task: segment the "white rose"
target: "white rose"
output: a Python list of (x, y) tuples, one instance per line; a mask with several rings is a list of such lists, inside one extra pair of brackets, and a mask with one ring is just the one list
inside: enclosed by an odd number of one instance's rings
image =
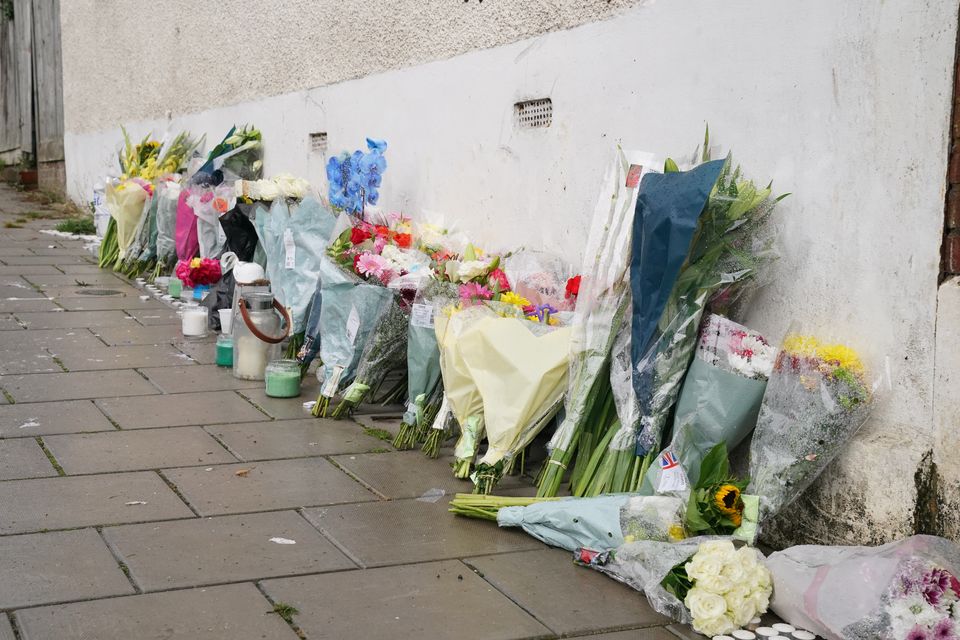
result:
[(713, 619), (726, 614), (727, 608), (726, 602), (723, 597), (702, 589), (696, 584), (687, 594), (684, 603), (690, 611), (694, 619)]
[(759, 564), (753, 568), (750, 574), (750, 583), (755, 589), (768, 590), (771, 586), (771, 576), (769, 570), (764, 566)]
[(737, 554), (741, 565), (748, 572), (753, 570), (759, 563), (758, 552), (751, 547), (745, 546), (738, 549)]
[(749, 596), (749, 600), (753, 605), (756, 613), (761, 614), (765, 613), (769, 607), (769, 598), (770, 592), (766, 591), (756, 591)]
[(738, 559), (725, 564), (721, 573), (725, 577), (731, 580), (735, 584), (740, 584), (747, 580), (750, 576)]
[(702, 553), (707, 555), (718, 554), (729, 552), (737, 552), (733, 544), (730, 540), (709, 540), (700, 544), (698, 551), (698, 555)]
[(260, 180), (248, 183), (248, 193), (251, 199), (265, 201), (272, 201), (276, 199), (280, 196), (280, 192), (276, 184), (271, 180)]
[(693, 626), (696, 631), (709, 637), (729, 633), (737, 628), (730, 617), (726, 615), (722, 615), (714, 618), (706, 619), (699, 619), (695, 618), (693, 621)]
[(695, 555), (685, 566), (686, 574), (693, 580), (698, 580), (708, 576), (715, 576), (720, 574), (724, 566), (722, 561), (716, 556), (705, 554), (701, 552)]
[(734, 584), (730, 579), (722, 575), (707, 575), (700, 578), (695, 581), (697, 587), (701, 588), (715, 594), (725, 594), (733, 588)]

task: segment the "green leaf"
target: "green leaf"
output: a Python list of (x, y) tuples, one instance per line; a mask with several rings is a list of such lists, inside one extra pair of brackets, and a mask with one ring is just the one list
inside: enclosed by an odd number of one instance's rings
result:
[(677, 173), (681, 171), (675, 161), (671, 158), (667, 158), (664, 165), (664, 173)]
[(687, 529), (694, 533), (710, 530), (712, 526), (703, 518), (697, 496), (698, 491), (693, 491), (690, 495), (685, 516), (685, 522)]
[(704, 143), (703, 147), (702, 158), (702, 162), (708, 162), (710, 159), (709, 134), (709, 123), (707, 123), (705, 129)]
[(701, 464), (701, 471), (699, 480), (697, 484), (697, 488), (701, 488), (727, 480), (729, 469), (729, 462), (725, 443), (721, 442), (710, 449), (704, 458)]

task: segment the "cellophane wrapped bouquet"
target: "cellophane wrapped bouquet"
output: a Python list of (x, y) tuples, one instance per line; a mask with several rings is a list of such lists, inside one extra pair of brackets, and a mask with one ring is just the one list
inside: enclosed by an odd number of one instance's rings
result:
[(740, 628), (768, 610), (772, 589), (772, 578), (760, 552), (749, 546), (736, 547), (731, 540), (722, 538), (696, 537), (674, 543), (651, 541), (628, 542), (610, 553), (575, 552), (576, 561), (594, 568), (644, 593), (655, 610), (676, 620), (691, 624), (695, 630), (709, 637), (729, 633)]
[(642, 494), (676, 490), (688, 484), (697, 484), (702, 459), (710, 449), (722, 442), (730, 452), (751, 433), (756, 423), (767, 380), (773, 368), (777, 350), (761, 334), (718, 314), (709, 314), (701, 325), (695, 356), (685, 378), (675, 411), (672, 440), (649, 469), (640, 488)]
[(824, 340), (813, 335), (791, 331), (784, 340), (764, 395), (750, 451), (750, 492), (761, 496), (761, 518), (773, 516), (800, 495), (838, 455), (871, 414), (876, 390), (880, 388), (882, 377), (869, 370), (857, 352), (843, 343)]
[(829, 640), (956, 640), (960, 636), (960, 553), (955, 543), (935, 536), (919, 535), (877, 547), (847, 546), (843, 547), (811, 545), (797, 546), (772, 554), (766, 561), (773, 577), (774, 594), (771, 609), (790, 624), (808, 629)]

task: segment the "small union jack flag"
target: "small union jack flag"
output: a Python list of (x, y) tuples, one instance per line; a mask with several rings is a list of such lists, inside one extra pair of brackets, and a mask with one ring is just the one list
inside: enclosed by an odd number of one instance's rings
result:
[(671, 469), (679, 466), (679, 462), (673, 453), (669, 451), (665, 451), (660, 457), (660, 465), (663, 470)]

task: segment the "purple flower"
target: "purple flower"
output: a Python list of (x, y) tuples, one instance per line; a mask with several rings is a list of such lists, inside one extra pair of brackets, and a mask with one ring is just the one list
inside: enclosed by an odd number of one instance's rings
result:
[(921, 590), (926, 601), (930, 604), (934, 606), (938, 605), (945, 591), (950, 585), (950, 574), (946, 571), (940, 568), (935, 568), (925, 574), (921, 581)]
[(956, 636), (954, 634), (954, 626), (953, 621), (949, 618), (944, 618), (933, 628), (933, 638), (936, 640), (956, 640)]
[(919, 625), (915, 625), (907, 635), (905, 640), (931, 640), (930, 636), (925, 628)]

